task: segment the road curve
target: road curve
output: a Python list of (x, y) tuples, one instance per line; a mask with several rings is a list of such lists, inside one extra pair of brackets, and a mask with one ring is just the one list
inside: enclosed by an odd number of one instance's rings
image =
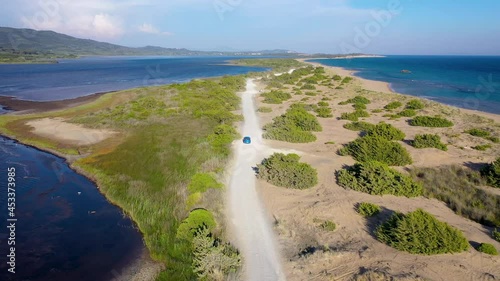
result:
[(230, 227), (237, 238), (237, 242), (242, 254), (244, 261), (245, 280), (252, 281), (280, 281), (285, 280), (270, 219), (256, 191), (256, 179), (253, 167), (265, 157), (264, 152), (269, 150), (262, 143), (262, 133), (255, 110), (254, 97), (258, 92), (253, 79), (247, 79), (246, 91), (242, 93), (242, 106), (244, 121), (241, 131), (243, 136), (250, 136), (253, 144), (244, 144), (240, 141), (234, 146), (235, 156), (235, 163), (232, 169), (229, 191)]

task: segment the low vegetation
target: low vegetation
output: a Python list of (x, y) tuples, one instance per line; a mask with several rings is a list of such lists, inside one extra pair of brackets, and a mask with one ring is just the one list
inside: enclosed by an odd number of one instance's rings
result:
[(417, 115), (417, 112), (415, 110), (411, 109), (405, 109), (403, 110), (397, 114), (398, 116), (403, 117), (413, 117)]
[(407, 109), (414, 110), (420, 110), (425, 108), (425, 106), (423, 102), (419, 100), (415, 99), (411, 100), (407, 103), (405, 108)]
[(288, 93), (282, 91), (274, 90), (266, 93), (262, 93), (261, 95), (264, 99), (262, 101), (263, 103), (274, 104), (280, 104), (284, 101), (291, 99), (293, 97)]
[(371, 217), (376, 215), (380, 213), (381, 209), (378, 205), (366, 202), (361, 202), (363, 203), (359, 203), (356, 207), (356, 211), (360, 214), (365, 217)]
[(485, 144), (481, 145), (473, 146), (472, 149), (480, 151), (485, 151), (491, 148), (492, 146), (489, 144)]
[(486, 185), (479, 172), (457, 166), (447, 166), (436, 168), (414, 168), (410, 170), (410, 174), (419, 182), (423, 185), (424, 195), (429, 198), (435, 198), (443, 202), (457, 214), (482, 224), (490, 226), (500, 226), (500, 197), (478, 188), (477, 186)]
[(433, 127), (452, 127), (454, 124), (450, 121), (444, 118), (439, 117), (423, 116), (416, 116), (416, 117), (411, 120), (410, 120), (409, 124), (412, 126)]
[(328, 220), (324, 220), (319, 226), (319, 228), (325, 231), (335, 231), (336, 227), (336, 224), (332, 221)]
[(500, 139), (497, 137), (491, 136), (491, 132), (482, 129), (474, 128), (466, 131), (464, 132), (473, 136), (475, 136), (480, 137), (491, 141), (494, 143), (499, 143), (500, 141)]
[(500, 242), (500, 231), (499, 231), (496, 229), (495, 228), (492, 232), (492, 236), (496, 241)]
[(374, 124), (362, 121), (358, 121), (358, 122), (347, 123), (343, 125), (344, 128), (349, 130), (356, 131), (362, 131), (366, 132), (371, 129), (375, 127), (376, 125)]
[(257, 165), (257, 177), (265, 180), (276, 186), (297, 189), (307, 189), (316, 185), (318, 181), (317, 175), (317, 171), (308, 164), (299, 162), (300, 158), (297, 154), (288, 154), (276, 153), (265, 159), (261, 163)]
[(391, 102), (385, 106), (384, 105), (384, 109), (389, 110), (397, 109), (398, 108), (402, 106), (402, 103), (398, 101), (393, 101), (395, 102)]
[(414, 140), (411, 143), (412, 146), (419, 149), (424, 148), (436, 148), (445, 151), (447, 151), (447, 145), (442, 143), (441, 140), (440, 136), (435, 134), (423, 134), (421, 135), (416, 135)]
[(264, 126), (264, 131), (263, 138), (284, 141), (295, 143), (304, 143), (316, 141), (316, 136), (310, 132), (317, 131), (321, 131), (322, 129), (316, 117), (308, 112), (301, 106), (294, 106), (289, 108), (286, 113), (273, 119), (273, 122)]
[(484, 167), (480, 172), (483, 178), (485, 178), (488, 185), (498, 188), (500, 188), (500, 157), (493, 162)]
[(257, 111), (263, 113), (268, 113), (272, 112), (272, 108), (268, 107), (259, 107)]
[(384, 195), (389, 194), (397, 196), (415, 197), (422, 195), (422, 188), (421, 184), (414, 181), (410, 176), (404, 175), (386, 165), (386, 164), (374, 161), (370, 161), (362, 163), (358, 163), (351, 167), (341, 170), (337, 172), (337, 183), (345, 188), (347, 188), (374, 195)]
[(405, 148), (398, 143), (390, 141), (383, 137), (379, 136), (364, 136), (366, 137), (361, 137), (348, 144), (339, 151), (340, 155), (350, 155), (359, 162), (376, 161), (384, 163), (391, 166), (404, 166), (412, 163), (411, 157)]
[(365, 118), (370, 116), (370, 115), (367, 111), (361, 110), (356, 110), (356, 111), (349, 113), (342, 113), (340, 117), (341, 120), (358, 121), (360, 117), (361, 118)]
[(325, 118), (329, 118), (333, 117), (332, 110), (331, 108), (323, 106), (322, 106), (318, 108), (314, 111), (316, 112), (318, 117)]
[(414, 254), (432, 255), (436, 254), (457, 253), (465, 251), (470, 247), (462, 232), (452, 227), (446, 223), (438, 220), (432, 215), (420, 209), (417, 210), (406, 214), (398, 213), (393, 214), (391, 218), (378, 227), (375, 232), (376, 235), (379, 240), (400, 251), (405, 251)]
[(292, 68), (297, 68), (305, 66), (306, 64), (298, 61), (294, 59), (278, 59), (275, 58), (271, 59), (240, 59), (231, 62), (238, 65), (254, 66), (267, 67), (271, 68), (276, 71), (286, 71)]
[(386, 140), (393, 141), (399, 141), (403, 140), (406, 136), (402, 131), (396, 128), (390, 124), (383, 123), (379, 123), (366, 131), (368, 136), (379, 136), (385, 138)]
[(482, 243), (478, 246), (477, 250), (480, 252), (490, 255), (498, 255), (498, 251), (497, 250), (492, 244), (486, 243)]

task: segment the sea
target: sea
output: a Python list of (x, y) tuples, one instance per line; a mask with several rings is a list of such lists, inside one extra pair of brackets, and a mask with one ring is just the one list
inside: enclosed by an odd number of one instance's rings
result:
[(500, 114), (500, 56), (387, 56), (378, 57), (343, 59), (317, 59), (311, 61), (323, 64), (323, 65), (341, 67), (355, 72), (355, 76), (372, 80), (387, 82), (393, 91), (428, 99), (458, 107), (492, 113)]
[[(146, 250), (140, 232), (132, 221), (117, 207), (108, 202), (93, 182), (72, 170), (65, 160), (0, 135), (0, 280), (11, 281), (25, 280), (36, 281), (103, 281), (114, 280)], [(184, 82), (197, 78), (242, 74), (250, 72), (268, 70), (264, 68), (227, 65), (227, 60), (237, 58), (213, 57), (178, 57), (174, 58), (156, 57), (88, 57), (74, 60), (62, 60), (55, 64), (38, 64), (0, 65), (0, 95), (11, 96), (24, 100), (47, 101), (68, 99), (96, 93), (140, 87)], [(14, 183), (9, 191), (7, 184), (10, 180)], [(15, 172), (9, 180), (9, 172), (12, 168)], [(15, 266), (14, 274), (7, 270)], [(0, 114), (7, 112), (0, 107)]]

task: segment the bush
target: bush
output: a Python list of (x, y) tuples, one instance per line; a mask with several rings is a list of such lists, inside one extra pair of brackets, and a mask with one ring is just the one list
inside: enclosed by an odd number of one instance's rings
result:
[(400, 141), (404, 139), (406, 135), (400, 130), (394, 127), (390, 124), (383, 123), (379, 123), (367, 131), (367, 135), (370, 136), (379, 136), (384, 138), (390, 141), (393, 140)]
[(295, 143), (304, 143), (316, 141), (316, 136), (311, 133), (311, 131), (321, 131), (322, 129), (316, 117), (305, 110), (303, 106), (297, 105), (288, 109), (286, 113), (273, 119), (273, 122), (264, 126), (264, 131), (263, 138), (284, 141)]
[(393, 101), (395, 102), (391, 102), (384, 107), (387, 110), (392, 110), (398, 108), (402, 106), (402, 103), (398, 101)]
[(280, 104), (284, 101), (291, 99), (293, 97), (288, 93), (280, 91), (272, 91), (265, 93), (261, 94), (262, 97), (264, 97), (263, 103), (274, 104)]
[(492, 146), (490, 144), (487, 144), (483, 145), (478, 145), (471, 148), (479, 151), (485, 151), (491, 148)]
[(176, 238), (189, 241), (192, 241), (197, 231), (204, 227), (208, 228), (209, 231), (211, 231), (215, 228), (216, 224), (212, 213), (204, 209), (197, 209), (190, 212), (188, 217), (182, 221), (177, 230)]
[(414, 99), (412, 100), (410, 100), (406, 105), (406, 109), (419, 110), (424, 108), (426, 106), (420, 100)]
[(347, 103), (360, 104), (369, 104), (371, 103), (370, 100), (362, 96), (355, 96), (355, 97), (350, 99), (346, 101)]
[(454, 125), (453, 122), (450, 121), (444, 118), (437, 117), (423, 116), (418, 116), (411, 120), (410, 121), (409, 125), (413, 126), (434, 127), (450, 127)]
[(354, 79), (352, 77), (346, 76), (348, 77), (344, 77), (344, 78), (341, 82), (341, 84), (345, 84), (350, 82)]
[(257, 111), (263, 113), (268, 113), (272, 112), (272, 108), (268, 107), (259, 107)]
[(370, 116), (369, 113), (363, 110), (356, 110), (356, 111), (349, 113), (342, 113), (340, 117), (340, 119), (344, 120), (357, 121), (361, 118), (369, 117)]
[(300, 158), (297, 154), (290, 154), (286, 155), (281, 153), (275, 153), (271, 156), (263, 160), (262, 163), (257, 165), (257, 177), (265, 180), (276, 186), (297, 189), (305, 189), (310, 188), (316, 185), (318, 181), (317, 176), (317, 171), (308, 164), (299, 162)]
[(389, 141), (383, 137), (377, 136), (364, 136), (366, 137), (361, 137), (346, 145), (340, 152), (344, 155), (350, 155), (359, 162), (374, 161), (385, 163), (391, 166), (403, 166), (412, 163), (412, 160), (405, 148), (398, 143)]
[(491, 255), (498, 255), (498, 251), (497, 250), (492, 244), (486, 243), (482, 243), (478, 246), (477, 250), (480, 252), (485, 253)]
[(328, 107), (319, 107), (316, 111), (318, 117), (326, 118), (330, 118), (333, 117), (332, 110)]
[(421, 135), (416, 135), (414, 140), (413, 140), (411, 144), (416, 148), (436, 148), (445, 151), (447, 151), (447, 145), (442, 143), (440, 137), (440, 136), (433, 134), (425, 134)]
[(375, 204), (364, 202), (357, 204), (357, 206), (356, 211), (360, 214), (365, 217), (371, 217), (377, 215), (381, 210), (380, 206), (379, 206)]
[(230, 155), (230, 145), (235, 138), (239, 137), (239, 134), (233, 126), (226, 124), (222, 124), (215, 127), (214, 132), (210, 134), (207, 138), (213, 149), (218, 153), (225, 155)]
[(325, 107), (329, 106), (329, 103), (324, 101), (320, 101), (319, 103), (318, 101), (318, 106)]
[(411, 109), (406, 109), (402, 111), (397, 114), (398, 116), (405, 117), (413, 117), (417, 115), (417, 112), (415, 110)]
[(189, 183), (187, 188), (190, 194), (199, 192), (202, 193), (206, 191), (211, 188), (222, 188), (223, 185), (217, 182), (212, 175), (205, 173), (198, 173), (193, 176), (190, 183)]
[(500, 188), (500, 157), (493, 162), (489, 164), (482, 169), (481, 170), (481, 176), (485, 178), (488, 185), (498, 188)]
[(306, 90), (315, 90), (316, 88), (313, 84), (309, 84), (309, 83), (304, 85), (299, 89)]
[(373, 111), (372, 109), (372, 113), (380, 113), (384, 111), (380, 109), (374, 109)]
[(487, 131), (480, 129), (475, 128), (471, 129), (464, 132), (467, 133), (473, 136), (482, 137), (482, 138), (489, 137), (491, 133)]
[(342, 77), (338, 75), (334, 75), (332, 78), (332, 80), (337, 81), (341, 81), (342, 79)]
[(484, 190), (476, 187), (485, 185), (485, 181), (478, 172), (458, 166), (446, 166), (437, 168), (414, 168), (410, 170), (410, 174), (418, 181), (422, 183), (424, 188), (424, 196), (437, 199), (447, 204), (447, 206), (459, 215), (482, 224), (490, 226), (500, 226), (500, 208), (497, 207), (500, 205), (500, 196), (491, 194)]
[(354, 109), (359, 110), (365, 110), (367, 108), (365, 104), (360, 103), (356, 103), (352, 105)]
[(347, 123), (343, 125), (344, 128), (349, 130), (356, 131), (364, 131), (366, 132), (371, 129), (375, 127), (376, 125), (366, 122), (362, 121), (358, 121), (358, 122)]
[(334, 222), (327, 220), (322, 223), (321, 223), (319, 227), (324, 230), (327, 231), (334, 231), (336, 228), (336, 224)]
[(497, 231), (497, 229), (494, 229), (492, 232), (492, 236), (496, 241), (500, 242), (500, 231)]
[(414, 182), (412, 178), (409, 176), (404, 175), (386, 165), (386, 164), (374, 161), (369, 161), (362, 163), (358, 163), (351, 167), (341, 170), (337, 174), (337, 180), (339, 184), (345, 188), (349, 188), (358, 191), (374, 195), (380, 195), (391, 194), (397, 196), (415, 197), (422, 195), (422, 188), (421, 184)]
[(378, 227), (375, 232), (376, 235), (379, 240), (400, 251), (405, 251), (414, 254), (422, 254), (427, 255), (453, 253), (459, 253), (465, 251), (470, 247), (462, 232), (445, 223), (438, 220), (432, 215), (419, 208), (415, 211), (407, 214), (397, 213), (393, 214), (391, 218)]

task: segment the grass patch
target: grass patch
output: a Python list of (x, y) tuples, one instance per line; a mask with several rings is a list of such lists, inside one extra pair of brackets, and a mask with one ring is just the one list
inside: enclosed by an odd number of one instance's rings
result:
[(308, 112), (301, 106), (295, 106), (288, 109), (286, 113), (273, 119), (273, 122), (264, 126), (264, 131), (263, 138), (284, 141), (295, 143), (304, 143), (316, 141), (316, 136), (310, 132), (315, 131), (321, 131), (322, 129), (316, 117)]
[(359, 203), (356, 207), (356, 211), (360, 214), (365, 217), (371, 217), (376, 215), (380, 213), (381, 209), (378, 205), (366, 202), (361, 202), (363, 203)]
[(383, 137), (377, 136), (364, 136), (366, 137), (361, 137), (348, 144), (338, 152), (342, 155), (350, 155), (359, 162), (376, 161), (384, 163), (391, 166), (402, 166), (413, 163), (411, 157), (405, 148), (398, 143), (389, 141)]
[(422, 188), (421, 184), (414, 182), (412, 178), (397, 171), (382, 163), (374, 161), (369, 161), (362, 163), (358, 163), (351, 167), (338, 171), (337, 176), (338, 183), (345, 188), (347, 188), (374, 195), (384, 195), (389, 194), (397, 196), (414, 197), (422, 195)]
[(405, 109), (403, 110), (397, 114), (398, 116), (403, 117), (413, 117), (417, 115), (417, 112), (415, 110), (411, 109)]
[(259, 107), (257, 111), (263, 113), (268, 113), (272, 112), (272, 108), (268, 107)]
[(366, 132), (369, 130), (373, 129), (376, 125), (374, 124), (362, 121), (357, 121), (359, 122), (353, 122), (344, 124), (343, 127), (346, 129), (354, 131), (362, 131)]
[(486, 184), (479, 173), (475, 171), (457, 166), (446, 166), (437, 168), (414, 168), (409, 171), (414, 179), (422, 183), (424, 190), (424, 196), (431, 198), (435, 198), (443, 202), (457, 214), (482, 224), (490, 226), (500, 226), (500, 210), (498, 207), (500, 204), (500, 196), (494, 195), (476, 187), (476, 186)]
[(322, 106), (318, 108), (314, 111), (316, 112), (318, 117), (325, 118), (329, 118), (333, 117), (332, 110), (331, 108)]
[(494, 255), (494, 256), (498, 255), (498, 251), (497, 250), (492, 244), (486, 243), (482, 243), (478, 246), (477, 250), (480, 252), (490, 255)]
[(485, 151), (491, 148), (492, 146), (489, 144), (483, 144), (485, 145), (481, 145), (473, 146), (472, 149), (480, 151)]
[(365, 118), (370, 116), (371, 115), (367, 112), (363, 110), (356, 110), (356, 111), (349, 113), (342, 113), (340, 117), (341, 120), (358, 121), (360, 117), (361, 118)]
[(402, 103), (398, 101), (393, 101), (395, 102), (391, 102), (385, 106), (384, 105), (384, 109), (389, 110), (397, 109), (398, 108), (402, 106)]
[(430, 255), (452, 253), (459, 253), (467, 250), (469, 245), (467, 240), (461, 231), (452, 227), (446, 223), (438, 220), (432, 215), (420, 209), (407, 214), (396, 213), (388, 220), (378, 227), (375, 233), (379, 240), (398, 250), (416, 254)]
[(464, 133), (470, 134), (470, 135), (483, 138), (491, 141), (494, 143), (499, 143), (500, 141), (500, 139), (497, 137), (491, 136), (491, 132), (484, 130), (476, 128), (475, 128), (465, 131)]
[(441, 140), (440, 136), (439, 136), (435, 134), (423, 134), (421, 135), (416, 135), (414, 140), (411, 143), (412, 146), (416, 148), (436, 148), (445, 151), (447, 151), (447, 145), (442, 143)]
[(433, 127), (452, 127), (454, 124), (450, 121), (444, 118), (439, 117), (423, 116), (418, 116), (410, 120), (409, 124), (412, 126)]
[(331, 231), (329, 232), (335, 231), (336, 227), (336, 225), (333, 221), (327, 220), (323, 222), (319, 225), (319, 228), (325, 231)]
[(411, 100), (407, 103), (405, 108), (407, 109), (416, 110), (420, 110), (425, 108), (425, 106), (423, 102), (419, 100), (415, 99)]
[(297, 154), (289, 154), (275, 153), (268, 158), (264, 159), (261, 163), (257, 165), (257, 177), (265, 180), (276, 186), (297, 189), (307, 189), (316, 185), (318, 181), (317, 175), (317, 171), (308, 164), (299, 162), (300, 158)]

